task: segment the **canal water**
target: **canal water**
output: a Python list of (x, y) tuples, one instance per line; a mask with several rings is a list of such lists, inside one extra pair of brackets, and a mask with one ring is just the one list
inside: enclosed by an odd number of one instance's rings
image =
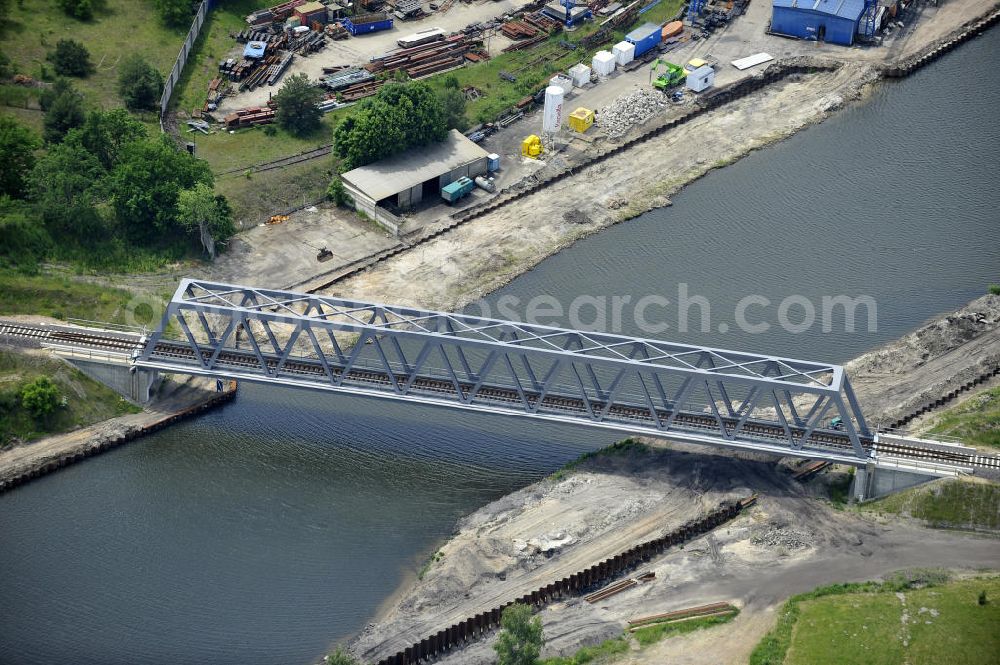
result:
[[(585, 451), (610, 442), (614, 435), (584, 429), (385, 402), (242, 385), (239, 397), (228, 406), (0, 496), (0, 665), (29, 665), (55, 662), (248, 665), (312, 663), (336, 641), (358, 631), (464, 513), (545, 475)], [(885, 85), (866, 103), (701, 180), (677, 195), (674, 207), (658, 210), (589, 239), (548, 260), (489, 299), (550, 295), (567, 304), (576, 296), (657, 295), (676, 300), (679, 283), (711, 303), (710, 326), (684, 332), (672, 328), (659, 335), (674, 340), (834, 361), (846, 360), (984, 292), (987, 283), (1000, 281), (1000, 171), (1000, 71), (994, 65), (1000, 34), (995, 30), (903, 82)], [(834, 319), (829, 333), (819, 323), (798, 335), (781, 329), (775, 310), (751, 308), (753, 323), (772, 322), (772, 331), (758, 335), (740, 330), (733, 313), (741, 298), (760, 295), (776, 306), (789, 295), (819, 303), (823, 296), (870, 296), (877, 304), (877, 328), (870, 333), (864, 316), (853, 334)], [(621, 330), (643, 332), (627, 315)]]

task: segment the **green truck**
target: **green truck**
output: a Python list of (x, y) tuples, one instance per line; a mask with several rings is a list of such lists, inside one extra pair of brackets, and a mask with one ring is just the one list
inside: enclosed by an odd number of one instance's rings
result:
[(680, 66), (658, 58), (652, 64), (650, 77), (656, 77), (652, 82), (652, 86), (662, 91), (665, 91), (681, 84), (685, 81), (687, 73), (684, 68)]

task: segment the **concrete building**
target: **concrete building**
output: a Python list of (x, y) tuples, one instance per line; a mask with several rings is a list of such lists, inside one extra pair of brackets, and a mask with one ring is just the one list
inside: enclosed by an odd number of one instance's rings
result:
[(772, 8), (771, 33), (844, 45), (852, 45), (858, 30), (860, 20), (869, 4), (873, 4), (875, 0), (773, 0)]
[(384, 160), (346, 172), (341, 177), (346, 190), (355, 202), (355, 208), (375, 218), (377, 214), (376, 206), (392, 206), (402, 209), (410, 208), (424, 200), (441, 201), (440, 189), (463, 176), (473, 178), (487, 172), (488, 153), (456, 130), (451, 130), (445, 140), (439, 143), (412, 149)]

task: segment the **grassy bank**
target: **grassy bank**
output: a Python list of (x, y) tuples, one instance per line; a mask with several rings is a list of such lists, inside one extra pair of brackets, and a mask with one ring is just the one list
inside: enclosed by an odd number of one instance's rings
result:
[[(914, 571), (896, 574), (886, 581), (832, 585), (792, 597), (779, 612), (778, 623), (761, 641), (751, 655), (750, 665), (892, 665), (905, 662), (911, 665), (935, 665), (941, 663), (959, 663), (974, 665), (994, 663), (1000, 648), (1000, 634), (994, 629), (1000, 620), (1000, 579), (996, 577), (949, 582), (943, 573), (932, 571)], [(981, 590), (991, 600), (984, 605), (978, 604)]]
[(976, 479), (947, 479), (892, 495), (879, 500), (859, 505), (858, 510), (879, 515), (904, 515), (923, 520), (933, 527), (1000, 530), (1000, 484)]
[[(125, 290), (108, 288), (74, 280), (68, 277), (49, 274), (27, 275), (10, 271), (0, 271), (0, 313), (5, 315), (24, 314), (43, 315), (62, 320), (73, 318), (131, 325), (141, 324), (133, 307), (133, 295)], [(138, 314), (141, 319), (141, 310)]]
[[(5, 448), (18, 442), (27, 442), (46, 435), (68, 431), (121, 415), (141, 411), (113, 391), (94, 381), (60, 360), (39, 353), (0, 351), (0, 448)], [(20, 400), (23, 387), (40, 377), (49, 377), (57, 387), (62, 398), (62, 405), (49, 415), (41, 418), (33, 417)]]
[(960, 405), (944, 411), (938, 418), (928, 433), (930, 436), (945, 435), (959, 438), (968, 445), (1000, 448), (1000, 386), (980, 392)]

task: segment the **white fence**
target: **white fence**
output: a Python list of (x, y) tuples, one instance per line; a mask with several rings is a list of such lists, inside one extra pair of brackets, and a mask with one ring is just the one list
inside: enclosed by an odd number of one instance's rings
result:
[(165, 82), (160, 101), (160, 119), (161, 131), (163, 131), (163, 117), (167, 111), (174, 88), (180, 79), (190, 53), (199, 34), (208, 13), (214, 4), (214, 0), (202, 0), (188, 33), (168, 78)]

